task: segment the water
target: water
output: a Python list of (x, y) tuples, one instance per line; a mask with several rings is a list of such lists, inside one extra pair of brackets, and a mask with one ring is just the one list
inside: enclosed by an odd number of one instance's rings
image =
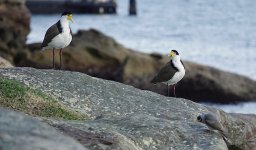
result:
[[(84, 29), (95, 28), (114, 38), (120, 43), (127, 47), (146, 53), (156, 52), (166, 54), (172, 49), (178, 49), (183, 59), (200, 63), (216, 67), (225, 70), (243, 75), (256, 80), (256, 56), (255, 52), (256, 44), (256, 0), (208, 0), (210, 1), (202, 0), (137, 0), (138, 6), (138, 17), (129, 17), (127, 14), (128, 0), (118, 0), (118, 15), (74, 15), (74, 22), (71, 26), (74, 32), (80, 29)], [(28, 37), (28, 43), (42, 41), (44, 34), (48, 27), (59, 19), (59, 15), (32, 15), (32, 31)], [(256, 108), (254, 112), (256, 113)]]
[(236, 113), (251, 114), (256, 114), (256, 109), (255, 111), (256, 105), (256, 103), (252, 102), (247, 102), (249, 103), (241, 103), (237, 105), (226, 105), (210, 104), (204, 104), (206, 105), (217, 108), (224, 110), (225, 112), (232, 113)]

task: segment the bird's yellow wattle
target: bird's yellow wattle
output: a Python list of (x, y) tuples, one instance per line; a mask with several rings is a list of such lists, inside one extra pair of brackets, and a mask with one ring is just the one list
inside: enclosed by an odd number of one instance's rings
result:
[(69, 21), (73, 22), (73, 20), (72, 15), (68, 15), (68, 17), (67, 17)]
[(172, 50), (169, 55), (170, 58), (172, 58), (176, 55), (175, 54)]

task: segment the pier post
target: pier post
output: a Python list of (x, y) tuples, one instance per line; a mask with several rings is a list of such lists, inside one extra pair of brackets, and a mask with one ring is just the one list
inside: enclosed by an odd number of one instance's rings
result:
[(136, 5), (136, 0), (129, 0), (129, 15), (136, 15), (137, 14)]

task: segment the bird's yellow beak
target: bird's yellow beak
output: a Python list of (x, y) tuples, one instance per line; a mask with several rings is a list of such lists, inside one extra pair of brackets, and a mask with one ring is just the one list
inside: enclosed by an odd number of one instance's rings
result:
[(68, 15), (67, 19), (72, 22), (73, 22), (73, 16), (72, 15)]
[(176, 55), (175, 54), (172, 50), (168, 56), (171, 58), (172, 58)]

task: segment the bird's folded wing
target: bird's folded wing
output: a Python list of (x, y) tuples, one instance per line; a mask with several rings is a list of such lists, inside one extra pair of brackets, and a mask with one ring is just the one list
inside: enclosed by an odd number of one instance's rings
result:
[(218, 130), (222, 132), (225, 132), (225, 130), (222, 125), (216, 118), (211, 116), (212, 115), (207, 115), (209, 116), (205, 117), (205, 123), (210, 127), (216, 130)]
[(151, 81), (151, 83), (164, 82), (170, 80), (174, 75), (177, 71), (177, 70), (171, 63), (171, 61), (167, 63), (159, 72)]
[(43, 42), (41, 46), (41, 48), (45, 47), (49, 44), (47, 43), (50, 43), (52, 39), (56, 36), (61, 33), (60, 29), (59, 29), (57, 24), (59, 24), (57, 23), (53, 25), (47, 30), (47, 31), (44, 38)]
[(213, 129), (218, 130), (221, 134), (223, 136), (226, 138), (228, 138), (228, 134), (226, 129), (224, 128), (220, 122), (215, 119), (216, 120), (210, 119), (206, 119), (205, 121), (208, 126)]

